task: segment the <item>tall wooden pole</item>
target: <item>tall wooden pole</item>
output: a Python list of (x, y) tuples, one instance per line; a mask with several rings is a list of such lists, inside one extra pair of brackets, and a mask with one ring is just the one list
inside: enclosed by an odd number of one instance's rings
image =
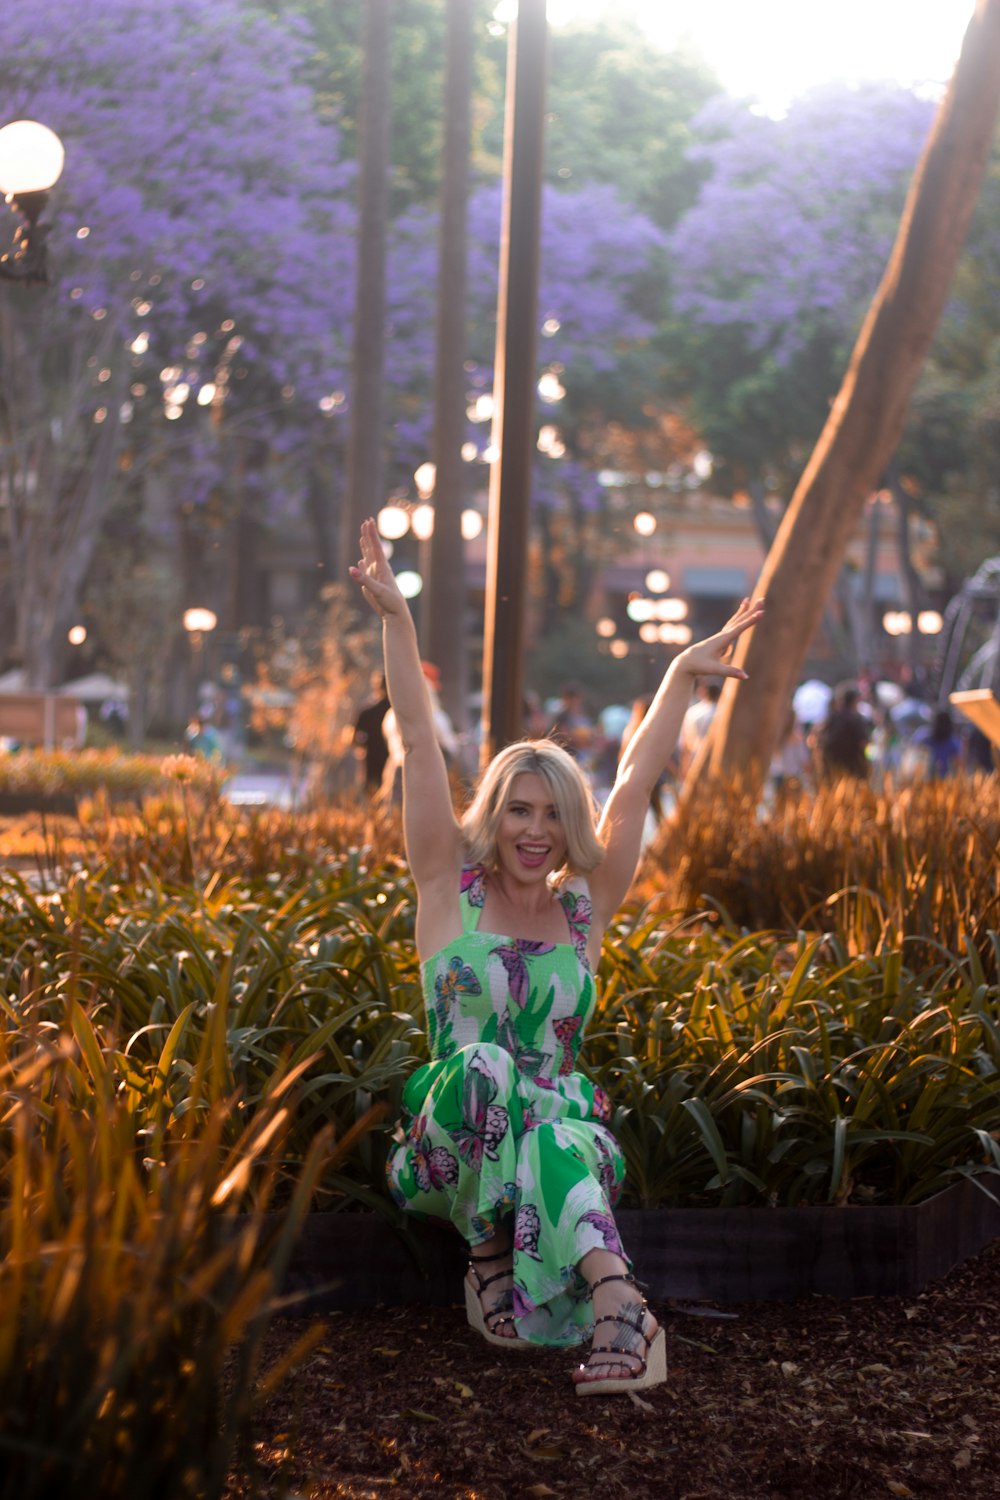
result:
[(466, 681), (464, 560), (461, 521), (464, 493), (465, 466), (461, 452), (465, 433), (466, 383), (464, 365), (466, 354), (467, 212), (470, 145), (473, 39), (471, 0), (448, 0), (440, 232), (438, 270), (435, 411), (432, 457), (435, 467), (435, 528), (429, 551), (429, 569), (421, 602), (423, 654), (440, 669), (442, 703), (459, 731), (466, 725), (465, 685)]
[(517, 20), (511, 32), (508, 54), (504, 158), (504, 188), (494, 385), (495, 414), (492, 439), (499, 455), (492, 471), (490, 487), (485, 630), (483, 764), (502, 747), (521, 736), (523, 715), (523, 666), (530, 487), (534, 440), (538, 276), (547, 48), (546, 0), (520, 0)]
[(381, 508), (384, 498), (384, 359), (385, 273), (390, 155), (391, 99), (391, 0), (364, 0), (364, 69), (360, 129), (359, 220), (353, 348), (350, 433), (348, 457), (346, 503), (341, 508), (337, 558), (339, 579), (344, 579), (348, 563), (356, 557), (361, 521)]

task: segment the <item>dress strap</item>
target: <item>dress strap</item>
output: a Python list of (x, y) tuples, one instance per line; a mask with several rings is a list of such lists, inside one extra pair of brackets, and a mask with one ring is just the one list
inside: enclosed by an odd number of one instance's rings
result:
[(463, 866), (461, 874), (460, 901), (463, 928), (464, 932), (475, 931), (478, 927), (481, 912), (485, 899), (485, 867), (481, 865)]
[(578, 877), (559, 889), (559, 900), (568, 916), (572, 916), (575, 924), (587, 928), (591, 925), (593, 913), (588, 884), (584, 878)]
[(559, 899), (564, 911), (570, 932), (570, 936), (581, 963), (589, 970), (590, 966), (587, 954), (589, 936), (593, 918), (593, 909), (588, 885), (585, 879), (579, 878), (560, 890)]

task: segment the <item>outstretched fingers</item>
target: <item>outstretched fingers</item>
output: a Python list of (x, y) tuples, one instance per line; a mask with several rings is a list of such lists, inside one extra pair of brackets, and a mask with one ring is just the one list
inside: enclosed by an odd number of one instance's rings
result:
[(724, 643), (724, 649), (728, 649), (741, 635), (758, 623), (764, 613), (764, 599), (753, 601), (745, 598), (716, 639)]
[(747, 680), (747, 674), (744, 670), (729, 663), (726, 659), (732, 647), (741, 635), (759, 621), (764, 611), (764, 601), (744, 599), (722, 630), (699, 645), (689, 648), (688, 656), (691, 669), (697, 674), (715, 675), (734, 678), (742, 681)]
[(722, 634), (731, 633), (735, 637), (759, 621), (764, 612), (764, 598), (759, 598), (753, 601), (749, 598), (744, 598), (724, 628)]
[(385, 554), (374, 520), (368, 518), (362, 524), (360, 535), (361, 556), (357, 564), (349, 569), (350, 577), (359, 584), (368, 603), (381, 615), (400, 613), (405, 607), (391, 568)]

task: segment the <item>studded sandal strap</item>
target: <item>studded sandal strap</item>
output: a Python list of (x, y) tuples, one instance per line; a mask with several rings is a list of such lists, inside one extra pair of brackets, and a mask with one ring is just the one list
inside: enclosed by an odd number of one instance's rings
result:
[[(640, 1296), (640, 1302), (634, 1305), (641, 1311), (638, 1324), (632, 1322), (627, 1316), (609, 1314), (596, 1319), (593, 1325), (595, 1329), (603, 1323), (626, 1324), (641, 1338), (645, 1346), (645, 1356), (625, 1350), (617, 1350), (608, 1346), (592, 1346), (585, 1367), (589, 1369), (605, 1366), (622, 1365), (627, 1361), (635, 1361), (640, 1367), (635, 1373), (635, 1378), (639, 1379), (646, 1373), (648, 1353), (651, 1347), (651, 1341), (645, 1334), (642, 1327), (642, 1319), (647, 1309), (645, 1298)], [(627, 1272), (603, 1277), (590, 1284), (591, 1295), (599, 1287), (609, 1283), (619, 1282), (639, 1288), (636, 1278)]]
[(481, 1296), (484, 1291), (492, 1284), (499, 1280), (509, 1277), (513, 1274), (510, 1269), (497, 1272), (491, 1276), (485, 1278), (479, 1275), (474, 1266), (470, 1268), (475, 1279), (476, 1285), (475, 1289), (477, 1294)]
[(625, 1351), (615, 1351), (602, 1347), (590, 1351), (585, 1364), (581, 1367), (590, 1370), (597, 1368), (625, 1365), (629, 1361), (635, 1361), (640, 1367), (634, 1371), (634, 1378), (639, 1379), (647, 1372), (647, 1358)]
[(600, 1278), (596, 1281), (589, 1284), (589, 1289), (591, 1294), (598, 1288), (606, 1284), (614, 1282), (620, 1282), (637, 1287), (640, 1291), (644, 1288), (631, 1273), (619, 1273), (610, 1275)]
[[(641, 1338), (646, 1346), (647, 1354), (652, 1342), (645, 1334), (641, 1325), (632, 1322), (627, 1316), (617, 1315), (607, 1315), (596, 1320), (593, 1326), (595, 1330), (600, 1324), (609, 1322), (627, 1326)], [(607, 1346), (600, 1346), (592, 1349), (592, 1353), (617, 1352)], [(633, 1358), (643, 1358), (637, 1355), (629, 1355)], [(629, 1351), (617, 1351), (625, 1354)], [(643, 1314), (645, 1310), (643, 1306)]]

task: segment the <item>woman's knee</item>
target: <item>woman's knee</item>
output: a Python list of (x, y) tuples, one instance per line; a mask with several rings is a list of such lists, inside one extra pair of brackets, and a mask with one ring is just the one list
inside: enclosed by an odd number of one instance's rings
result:
[(506, 1049), (494, 1043), (479, 1042), (466, 1045), (458, 1049), (451, 1060), (464, 1072), (469, 1070), (487, 1072), (496, 1080), (516, 1079), (516, 1069), (513, 1057)]

